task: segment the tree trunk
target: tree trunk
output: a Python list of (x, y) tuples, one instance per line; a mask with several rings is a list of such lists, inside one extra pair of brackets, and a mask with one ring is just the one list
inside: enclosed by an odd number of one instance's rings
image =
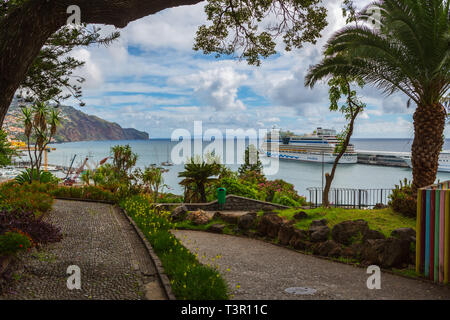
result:
[(34, 0), (27, 1), (19, 8), (10, 13), (7, 17), (0, 19), (0, 129), (3, 124), (4, 119), (16, 91), (24, 79), (29, 68), (48, 38), (66, 23), (70, 15), (67, 12), (67, 8), (72, 5), (78, 5), (81, 10), (81, 21), (87, 23), (96, 23), (113, 25), (120, 28), (124, 27), (130, 22), (168, 8), (184, 5), (193, 5), (204, 0), (132, 0), (125, 1), (121, 0)]
[(332, 169), (331, 174), (326, 173), (325, 177), (326, 183), (323, 191), (322, 200), (322, 206), (326, 207), (330, 207), (328, 195), (331, 188), (331, 185), (334, 178), (337, 167), (339, 161), (345, 153), (350, 142), (350, 139), (353, 133), (355, 120), (359, 113), (362, 109), (358, 108), (354, 113), (351, 118), (348, 131), (344, 141), (341, 149), (334, 161)]
[(414, 139), (412, 147), (413, 184), (413, 188), (414, 194), (420, 188), (431, 185), (435, 182), (438, 166), (439, 156), (443, 146), (444, 141), (443, 136), (445, 126), (446, 112), (444, 107), (440, 104), (436, 104), (431, 106), (425, 106), (419, 105), (414, 114)]

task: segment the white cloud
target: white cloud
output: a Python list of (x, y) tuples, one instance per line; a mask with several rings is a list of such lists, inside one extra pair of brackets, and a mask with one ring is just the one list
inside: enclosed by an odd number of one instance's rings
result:
[(146, 50), (173, 49), (184, 51), (191, 51), (193, 46), (195, 36), (198, 26), (206, 22), (206, 15), (204, 12), (204, 3), (200, 3), (196, 5), (180, 8), (166, 10), (131, 23), (127, 28), (127, 32), (129, 44), (139, 46)]
[(87, 80), (83, 85), (83, 88), (96, 87), (101, 84), (102, 84), (104, 80), (102, 70), (95, 62), (92, 58), (92, 53), (88, 50), (84, 48), (80, 48), (72, 51), (71, 54), (75, 59), (86, 62), (79, 75), (83, 77)]
[(197, 98), (200, 102), (213, 107), (217, 110), (244, 110), (246, 109), (242, 101), (238, 99), (238, 89), (241, 84), (247, 77), (245, 74), (240, 74), (230, 67), (226, 67), (224, 68), (220, 68), (212, 69), (183, 77), (176, 77), (169, 79), (168, 83), (183, 86), (192, 87)]
[[(318, 83), (314, 89), (304, 87), (304, 78), (309, 67), (320, 61), (323, 47), (330, 35), (344, 25), (339, 1), (325, 0), (325, 5), (329, 12), (328, 18), (329, 24), (316, 45), (307, 44), (301, 49), (286, 53), (279, 44), (280, 54), (262, 62), (262, 67), (248, 66), (245, 61), (206, 59), (192, 51), (197, 26), (205, 22), (204, 2), (197, 5), (170, 9), (134, 22), (121, 31), (121, 39), (109, 47), (95, 47), (75, 50), (72, 54), (87, 62), (81, 73), (88, 79), (84, 89), (88, 112), (125, 126), (150, 131), (151, 136), (167, 137), (174, 128), (191, 128), (195, 120), (203, 121), (205, 127), (224, 128), (245, 128), (270, 127), (274, 124), (299, 133), (310, 132), (319, 126), (341, 130), (346, 122), (340, 113), (329, 111), (328, 90), (326, 83)], [(400, 95), (385, 97), (375, 88), (368, 86), (361, 91), (362, 100), (367, 103), (368, 109), (358, 118), (355, 136), (410, 136), (411, 131), (409, 118), (395, 118), (396, 115), (409, 114), (414, 110), (406, 110), (406, 99)], [(360, 0), (357, 5), (363, 6), (371, 0)], [(112, 27), (105, 27), (105, 32), (112, 31)]]

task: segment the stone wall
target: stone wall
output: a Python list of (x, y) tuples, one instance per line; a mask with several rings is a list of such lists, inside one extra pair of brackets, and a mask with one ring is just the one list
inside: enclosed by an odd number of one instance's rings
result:
[[(263, 210), (288, 209), (289, 207), (281, 205), (252, 199), (238, 196), (234, 195), (227, 195), (225, 205), (222, 210), (233, 211), (256, 211)], [(206, 211), (215, 211), (220, 210), (217, 199), (215, 201), (208, 203), (186, 203), (184, 204), (190, 212), (199, 209)], [(178, 206), (183, 205), (182, 203), (173, 203), (169, 204), (159, 204), (159, 206), (167, 210), (171, 210)]]

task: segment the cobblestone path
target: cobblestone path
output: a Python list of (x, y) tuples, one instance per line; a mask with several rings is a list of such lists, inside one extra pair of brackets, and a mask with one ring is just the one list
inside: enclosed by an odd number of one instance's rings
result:
[[(52, 212), (45, 217), (51, 223), (61, 227), (64, 237), (61, 242), (48, 245), (38, 252), (31, 252), (22, 257), (23, 265), (14, 275), (15, 281), (10, 291), (3, 295), (0, 299), (118, 299), (124, 300), (145, 299), (166, 299), (159, 283), (154, 266), (145, 248), (133, 228), (119, 210), (110, 205), (94, 203), (59, 200), (55, 202)], [(69, 290), (66, 285), (68, 280), (67, 268), (72, 265), (77, 265), (81, 271), (81, 290)]]
[[(179, 230), (173, 232), (191, 252), (197, 252), (200, 261), (206, 264), (217, 265), (225, 278), (235, 299), (386, 299), (443, 299), (450, 300), (450, 288), (386, 273), (381, 273), (381, 290), (369, 290), (366, 285), (369, 275), (365, 269), (326, 260), (303, 254), (262, 241), (240, 237), (196, 231)], [(316, 290), (315, 294), (307, 295), (297, 295), (286, 293), (285, 289), (292, 287), (310, 288)]]

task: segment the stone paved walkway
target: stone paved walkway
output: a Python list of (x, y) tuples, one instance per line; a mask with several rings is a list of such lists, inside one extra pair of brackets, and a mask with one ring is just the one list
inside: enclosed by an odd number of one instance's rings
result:
[[(369, 276), (365, 269), (326, 260), (303, 254), (258, 240), (225, 235), (194, 231), (179, 230), (173, 232), (190, 251), (199, 253), (199, 258), (203, 263), (216, 264), (228, 283), (235, 299), (434, 299), (450, 299), (450, 288), (385, 273), (381, 274), (381, 290), (369, 290), (365, 284)], [(292, 287), (307, 287), (318, 291), (313, 295), (296, 295), (285, 293), (285, 289)], [(222, 255), (219, 259), (214, 258), (218, 255)]]
[[(23, 258), (24, 265), (23, 269), (17, 272), (15, 282), (12, 289), (0, 299), (124, 299), (128, 300), (141, 299), (166, 299), (159, 283), (154, 266), (144, 246), (141, 242), (133, 228), (119, 210), (110, 205), (84, 202), (66, 201), (59, 200), (55, 203), (53, 211), (45, 218), (50, 222), (62, 228), (64, 237), (61, 242), (45, 246), (42, 251), (29, 253)], [(66, 283), (68, 278), (67, 269), (70, 265), (75, 265), (81, 268), (81, 290), (69, 290)]]

